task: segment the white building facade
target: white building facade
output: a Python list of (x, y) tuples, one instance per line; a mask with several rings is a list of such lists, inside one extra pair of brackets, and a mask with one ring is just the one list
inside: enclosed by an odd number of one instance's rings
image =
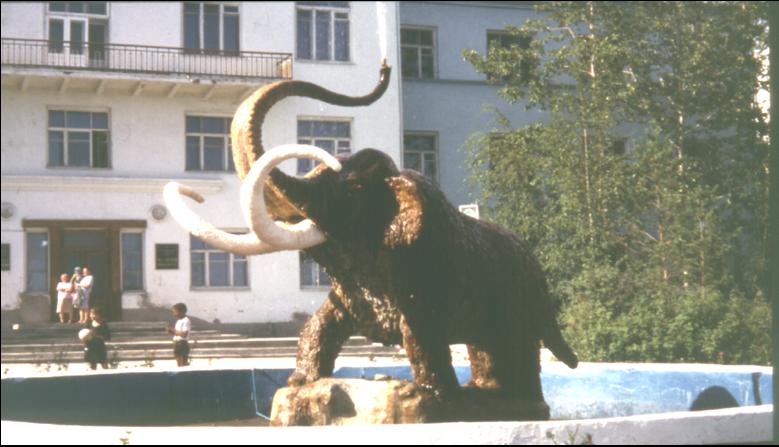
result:
[[(291, 251), (247, 258), (213, 250), (192, 238), (174, 222), (163, 205), (162, 188), (170, 179), (185, 183), (205, 196), (205, 205), (192, 205), (202, 216), (224, 230), (247, 232), (238, 204), (239, 182), (231, 164), (229, 122), (240, 101), (261, 85), (284, 79), (307, 80), (346, 94), (361, 95), (375, 88), (382, 54), (377, 29), (385, 30), (389, 64), (399, 66), (397, 3), (345, 2), (37, 2), (31, 3), (2, 3), (2, 312), (4, 321), (48, 321), (56, 299), (54, 288), (60, 273), (71, 273), (75, 266), (90, 266), (96, 279), (93, 295), (113, 320), (137, 318), (150, 310), (165, 312), (175, 302), (186, 302), (190, 314), (203, 320), (235, 323), (288, 321), (297, 313), (312, 313), (327, 295), (327, 278), (318, 267)], [(370, 146), (384, 151), (402, 165), (402, 135), (400, 75), (396, 67), (389, 89), (381, 99), (369, 107), (341, 108), (302, 98), (287, 98), (271, 110), (263, 131), (265, 147), (298, 141), (309, 142), (339, 154)], [(293, 173), (304, 168), (290, 160), (283, 167)]]

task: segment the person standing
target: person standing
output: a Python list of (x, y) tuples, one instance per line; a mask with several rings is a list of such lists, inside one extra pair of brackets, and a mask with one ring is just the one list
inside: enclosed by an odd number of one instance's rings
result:
[(177, 320), (175, 325), (167, 327), (168, 333), (173, 334), (174, 352), (174, 356), (176, 359), (178, 367), (189, 366), (189, 356), (190, 350), (188, 342), (188, 336), (191, 329), (191, 320), (186, 316), (187, 308), (184, 303), (177, 303), (172, 306), (171, 311), (174, 316)]
[(86, 324), (89, 318), (91, 305), (90, 304), (92, 288), (94, 283), (94, 279), (89, 268), (85, 266), (82, 271), (82, 275), (78, 283), (77, 288), (80, 292), (80, 323)]
[(70, 280), (69, 274), (64, 273), (60, 275), (60, 281), (57, 285), (57, 303), (56, 312), (58, 313), (61, 324), (65, 324), (70, 322), (73, 309), (73, 296), (74, 288)]
[(80, 324), (84, 322), (80, 317), (81, 303), (81, 291), (77, 288), (78, 283), (81, 279), (81, 267), (76, 266), (70, 279), (70, 282), (72, 286), (72, 306), (73, 306), (71, 319), (70, 323), (78, 323)]

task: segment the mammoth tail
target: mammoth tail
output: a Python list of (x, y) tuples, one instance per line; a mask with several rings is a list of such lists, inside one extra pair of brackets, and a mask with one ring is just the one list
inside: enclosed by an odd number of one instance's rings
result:
[(572, 349), (563, 338), (558, 325), (554, 324), (552, 327), (548, 327), (542, 339), (543, 339), (544, 344), (555, 356), (569, 367), (573, 369), (577, 367), (578, 363), (578, 357)]

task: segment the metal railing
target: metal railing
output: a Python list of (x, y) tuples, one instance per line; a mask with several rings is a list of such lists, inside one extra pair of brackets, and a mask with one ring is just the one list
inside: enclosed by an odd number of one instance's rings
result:
[(2, 65), (26, 67), (41, 67), (93, 71), (184, 75), (197, 76), (234, 77), (256, 79), (290, 79), (292, 75), (292, 55), (288, 53), (193, 49), (134, 45), (45, 40), (2, 38)]

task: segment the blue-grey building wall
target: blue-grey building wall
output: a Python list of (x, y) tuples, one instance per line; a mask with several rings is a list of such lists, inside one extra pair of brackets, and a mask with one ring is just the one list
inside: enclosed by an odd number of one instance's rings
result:
[(543, 119), (543, 114), (525, 111), (525, 103), (509, 104), (498, 96), (499, 86), (487, 84), (485, 75), (477, 72), (463, 57), (463, 50), (468, 48), (486, 53), (488, 31), (501, 30), (508, 25), (521, 25), (527, 20), (538, 16), (529, 2), (400, 2), (400, 26), (431, 28), (435, 30), (435, 53), (436, 75), (434, 79), (402, 79), (403, 123), (404, 132), (436, 132), (438, 137), (438, 182), (447, 196), (455, 205), (473, 202), (478, 196), (466, 181), (470, 173), (466, 166), (466, 141), (474, 132), (486, 132), (494, 127), (495, 113), (487, 111), (486, 107), (494, 106), (511, 121), (514, 127)]

